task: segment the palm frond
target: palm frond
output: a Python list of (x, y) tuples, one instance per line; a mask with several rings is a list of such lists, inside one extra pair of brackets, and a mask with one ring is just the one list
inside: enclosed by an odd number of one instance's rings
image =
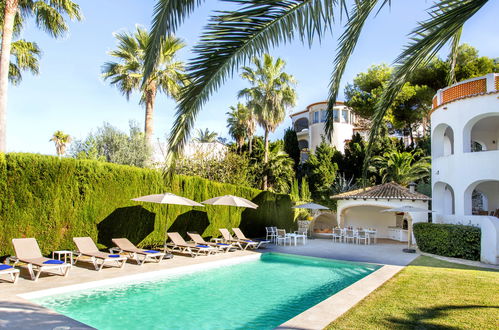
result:
[[(351, 55), (354, 50), (366, 20), (380, 0), (365, 0), (367, 1), (356, 2), (347, 22), (347, 26), (345, 30), (339, 38), (339, 44), (337, 48), (337, 53), (333, 62), (334, 68), (329, 86), (329, 92), (327, 114), (326, 125), (325, 123), (326, 135), (329, 136), (333, 133), (334, 120), (333, 109), (336, 103), (336, 102), (341, 80), (348, 61)], [(382, 7), (388, 2), (384, 0)]]
[(430, 18), (420, 23), (418, 27), (412, 32), (409, 44), (405, 48), (395, 61), (395, 69), (393, 74), (379, 101), (376, 105), (365, 158), (364, 163), (364, 180), (367, 176), (367, 172), (373, 145), (377, 137), (386, 112), (400, 92), (410, 73), (420, 66), (426, 64), (457, 33), (470, 18), (486, 4), (489, 0), (442, 0), (430, 7), (428, 11)]
[(175, 33), (177, 29), (188, 15), (197, 7), (202, 4), (205, 0), (158, 0), (154, 8), (151, 32), (150, 35), (150, 41), (147, 47), (145, 57), (145, 68), (144, 83), (153, 71), (158, 62), (161, 51), (161, 45), (164, 41), (167, 35)]
[(459, 46), (462, 32), (462, 28), (456, 32), (452, 38), (451, 50), (450, 55), (450, 66), (447, 79), (447, 84), (450, 85), (456, 83), (455, 69), (457, 60)]
[(9, 79), (12, 84), (17, 85), (21, 82), (22, 78), (22, 71), (28, 71), (35, 75), (39, 74), (39, 59), (41, 56), (41, 51), (36, 43), (27, 41), (23, 39), (21, 39), (12, 43), (11, 54), (13, 58), (9, 66)]
[(244, 0), (231, 0), (230, 2), (241, 6), (241, 10), (220, 12), (212, 18), (201, 38), (201, 42), (194, 48), (195, 57), (188, 68), (190, 84), (183, 92), (177, 111), (175, 120), (169, 140), (170, 149), (167, 159), (170, 167), (189, 138), (189, 133), (193, 126), (195, 117), (212, 93), (217, 90), (226, 79), (234, 74), (235, 70), (251, 58), (266, 51), (271, 47), (290, 41), (295, 37), (311, 42), (316, 37), (320, 39), (332, 22), (333, 18), (333, 9), (345, 0), (292, 0), (270, 1)]

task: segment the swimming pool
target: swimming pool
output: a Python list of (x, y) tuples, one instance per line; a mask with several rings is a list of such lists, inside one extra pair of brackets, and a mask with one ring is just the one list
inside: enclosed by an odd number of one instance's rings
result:
[(272, 329), (378, 269), (376, 265), (365, 264), (273, 253), (265, 253), (255, 260), (182, 275), (163, 277), (145, 281), (117, 284), (110, 287), (90, 289), (34, 299), (33, 300), (43, 306), (99, 329), (204, 329)]

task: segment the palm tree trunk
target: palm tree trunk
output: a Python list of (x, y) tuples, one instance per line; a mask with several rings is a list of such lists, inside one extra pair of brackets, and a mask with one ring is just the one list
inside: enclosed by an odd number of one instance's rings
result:
[(251, 136), (248, 138), (249, 150), (249, 151), (250, 156), (252, 152), (252, 148), (253, 136)]
[[(268, 137), (269, 133), (268, 129), (265, 129), (265, 133), (264, 140), (265, 141), (264, 148), (264, 163), (266, 169), (268, 161), (269, 144)], [(263, 177), (262, 188), (262, 190), (267, 190), (268, 188), (268, 178), (266, 172)]]
[(15, 16), (18, 8), (18, 0), (5, 0), (4, 23), (3, 23), (0, 63), (0, 152), (6, 152), (6, 123), (7, 105), (8, 83), (9, 70), (10, 64), (11, 46), (13, 34)]
[(153, 126), (154, 118), (153, 120), (154, 109), (154, 105), (157, 89), (155, 85), (151, 85), (145, 92), (145, 103), (146, 107), (145, 114), (145, 125), (144, 130), (146, 143), (147, 143), (149, 147), (152, 147), (152, 141), (154, 129)]

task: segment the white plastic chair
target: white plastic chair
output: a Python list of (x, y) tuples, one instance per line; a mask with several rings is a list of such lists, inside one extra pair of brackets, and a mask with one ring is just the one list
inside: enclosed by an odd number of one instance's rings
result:
[(283, 245), (286, 245), (286, 241), (289, 241), (289, 245), (291, 245), (291, 237), (290, 237), (286, 235), (286, 231), (283, 229), (277, 229), (277, 233), (276, 240), (277, 245), (279, 245), (279, 242), (283, 242)]
[(341, 242), (343, 238), (343, 232), (341, 228), (334, 228), (332, 234), (332, 238), (335, 243), (338, 239)]
[(266, 231), (266, 240), (270, 240), (271, 242), (275, 242), (276, 240), (277, 233), (276, 232), (274, 229), (274, 227), (265, 227)]
[(352, 229), (347, 229), (345, 232), (344, 239), (346, 243), (348, 243), (350, 239), (354, 244), (356, 241), (356, 232)]
[(358, 244), (360, 244), (360, 241), (363, 240), (365, 245), (369, 244), (370, 239), (369, 235), (366, 231), (360, 230), (362, 231), (358, 231), (356, 239)]

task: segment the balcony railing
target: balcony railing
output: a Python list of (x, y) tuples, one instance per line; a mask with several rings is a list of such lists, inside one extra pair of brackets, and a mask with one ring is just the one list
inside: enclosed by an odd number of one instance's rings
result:
[(499, 74), (492, 73), (481, 77), (469, 79), (443, 89), (438, 90), (437, 94), (433, 97), (432, 108), (435, 109), (440, 106), (456, 100), (472, 96), (488, 93), (499, 92)]

